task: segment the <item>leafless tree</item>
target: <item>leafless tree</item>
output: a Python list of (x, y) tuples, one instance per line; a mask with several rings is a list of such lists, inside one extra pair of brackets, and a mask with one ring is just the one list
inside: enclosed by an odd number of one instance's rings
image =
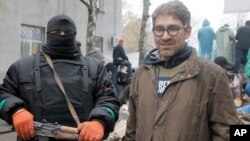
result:
[(97, 8), (97, 4), (98, 0), (79, 0), (87, 7), (88, 11), (88, 16), (87, 33), (87, 40), (86, 53), (87, 53), (92, 50), (93, 50), (94, 40), (94, 34), (96, 27), (96, 22), (97, 16), (99, 9)]
[(0, 0), (0, 23), (3, 23), (7, 15), (10, 13), (6, 5), (6, 1), (4, 0)]
[(140, 33), (139, 48), (139, 64), (140, 66), (146, 54), (146, 37), (147, 33), (146, 32), (146, 27), (149, 16), (149, 8), (151, 4), (150, 5), (150, 0), (143, 0), (143, 12), (142, 17), (141, 28)]
[(239, 13), (237, 14), (236, 15), (237, 20), (236, 18), (237, 21), (237, 28), (244, 25), (246, 20), (247, 14), (248, 13)]
[(138, 47), (140, 35), (141, 22), (141, 18), (140, 18), (135, 15), (132, 14), (134, 13), (129, 12), (128, 11), (126, 19), (127, 18), (126, 24), (124, 24), (123, 29), (123, 37), (124, 37), (126, 41), (125, 44), (126, 48), (125, 48), (127, 52), (133, 52), (138, 51)]
[(0, 0), (0, 8), (4, 5), (4, 1), (2, 0)]

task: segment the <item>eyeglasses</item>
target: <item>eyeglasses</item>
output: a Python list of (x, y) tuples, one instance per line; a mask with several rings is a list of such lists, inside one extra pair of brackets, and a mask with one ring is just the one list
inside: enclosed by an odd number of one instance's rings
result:
[(158, 26), (153, 27), (152, 32), (153, 30), (154, 35), (158, 37), (162, 37), (163, 36), (165, 31), (167, 31), (168, 35), (170, 35), (172, 37), (176, 36), (180, 30), (186, 28), (186, 26), (183, 26), (181, 27), (177, 25), (172, 25), (168, 27)]
[(75, 34), (75, 32), (70, 30), (54, 30), (50, 31), (51, 34), (62, 35), (71, 35)]

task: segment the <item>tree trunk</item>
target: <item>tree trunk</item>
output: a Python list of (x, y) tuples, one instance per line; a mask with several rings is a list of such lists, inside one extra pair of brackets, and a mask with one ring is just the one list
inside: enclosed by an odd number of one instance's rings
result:
[(86, 42), (87, 40), (86, 47), (86, 53), (91, 52), (89, 51), (93, 50), (94, 46), (94, 35), (96, 27), (96, 22), (98, 10), (97, 7), (97, 0), (89, 0), (89, 2), (86, 2), (86, 0), (80, 0), (87, 8), (89, 13), (88, 14), (87, 34), (87, 38)]
[(143, 9), (142, 20), (140, 33), (139, 46), (139, 65), (141, 65), (143, 61), (146, 54), (146, 27), (149, 16), (149, 12), (150, 0), (143, 0)]

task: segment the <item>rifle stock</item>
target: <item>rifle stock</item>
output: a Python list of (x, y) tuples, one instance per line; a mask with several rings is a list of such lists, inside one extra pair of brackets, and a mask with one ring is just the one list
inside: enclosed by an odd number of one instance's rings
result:
[(66, 126), (62, 126), (61, 125), (60, 130), (58, 130), (55, 138), (57, 139), (72, 140), (72, 141), (74, 140), (78, 140), (78, 132), (77, 128), (70, 127)]
[(65, 140), (76, 141), (78, 140), (78, 134), (64, 131), (60, 130), (58, 130), (55, 137), (57, 139)]

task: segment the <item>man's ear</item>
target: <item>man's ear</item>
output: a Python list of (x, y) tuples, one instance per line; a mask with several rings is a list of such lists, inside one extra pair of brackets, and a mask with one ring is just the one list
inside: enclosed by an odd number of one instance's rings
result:
[(188, 26), (184, 29), (185, 33), (185, 39), (188, 39), (189, 38), (191, 34), (192, 28), (191, 26)]

